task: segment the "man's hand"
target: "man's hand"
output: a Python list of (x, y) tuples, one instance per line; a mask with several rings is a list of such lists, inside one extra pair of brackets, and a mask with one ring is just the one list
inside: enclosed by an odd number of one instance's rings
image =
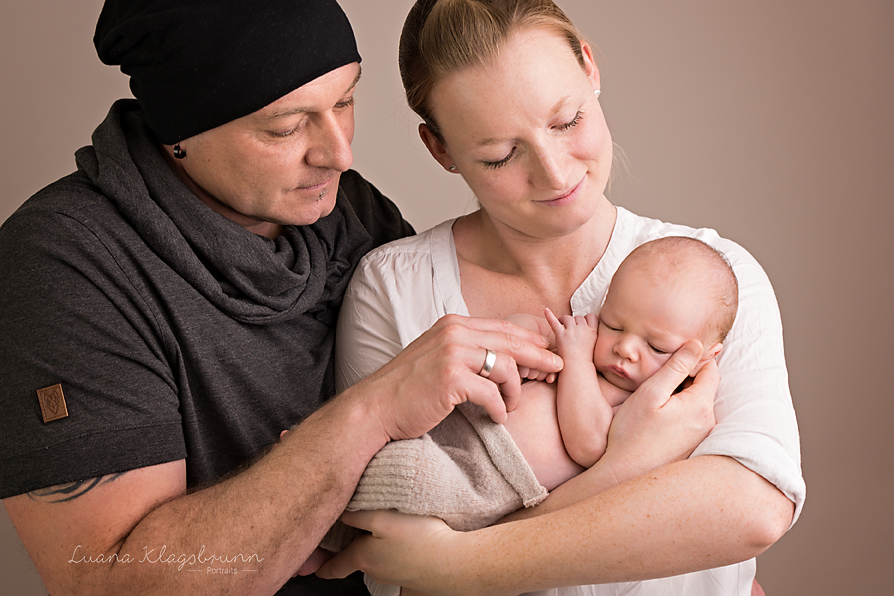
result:
[[(525, 313), (515, 313), (505, 318), (515, 324), (535, 332), (547, 339), (548, 343), (548, 348), (555, 352), (555, 342), (549, 325), (543, 317), (539, 317)], [(545, 381), (552, 384), (556, 378), (556, 372), (549, 373), (525, 366), (519, 364), (518, 371), (521, 379), (528, 380)]]
[[(506, 321), (448, 315), (439, 320), (433, 327), (409, 345), (392, 361), (346, 391), (369, 397), (374, 396), (374, 408), (389, 440), (419, 437), (443, 420), (456, 405), (467, 401), (481, 405), (495, 422), (504, 423), (508, 412), (516, 408), (521, 392), (521, 381), (518, 371), (519, 365), (551, 373), (558, 372), (563, 367), (561, 358), (547, 350), (548, 342), (539, 334)], [(497, 353), (492, 371), (487, 378), (481, 375), (487, 348)]]

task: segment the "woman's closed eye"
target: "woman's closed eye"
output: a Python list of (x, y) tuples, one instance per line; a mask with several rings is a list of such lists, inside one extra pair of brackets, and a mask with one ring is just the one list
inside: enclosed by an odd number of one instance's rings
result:
[(343, 110), (355, 106), (355, 100), (353, 96), (340, 101), (335, 106), (335, 110)]
[(566, 131), (574, 127), (581, 121), (583, 117), (583, 111), (578, 111), (573, 119), (563, 124), (555, 126), (555, 129), (561, 131)]
[(495, 161), (484, 161), (484, 167), (492, 169), (497, 169), (506, 165), (512, 158), (516, 154), (517, 148), (513, 147), (510, 151), (508, 155), (502, 159)]

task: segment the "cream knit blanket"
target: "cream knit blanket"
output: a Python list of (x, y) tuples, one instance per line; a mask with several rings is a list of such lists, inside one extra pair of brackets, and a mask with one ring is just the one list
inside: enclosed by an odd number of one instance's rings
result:
[[(439, 517), (455, 530), (468, 531), (487, 526), (520, 507), (530, 507), (539, 503), (549, 494), (540, 484), (506, 429), (492, 421), (483, 409), (473, 404), (463, 403), (435, 428), (418, 439), (395, 441), (388, 444), (373, 458), (360, 480), (356, 490), (346, 509), (350, 511), (384, 509), (395, 509), (404, 513)], [(338, 552), (348, 545), (360, 532), (337, 521), (320, 546)]]

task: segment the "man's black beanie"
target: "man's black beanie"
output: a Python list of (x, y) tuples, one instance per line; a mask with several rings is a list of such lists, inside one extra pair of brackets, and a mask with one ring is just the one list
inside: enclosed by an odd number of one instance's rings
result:
[(147, 124), (161, 143), (172, 144), (256, 111), (325, 73), (360, 59), (351, 25), (336, 0), (105, 0), (93, 40), (102, 63), (120, 66), (122, 72), (130, 76), (130, 88), (141, 105)]

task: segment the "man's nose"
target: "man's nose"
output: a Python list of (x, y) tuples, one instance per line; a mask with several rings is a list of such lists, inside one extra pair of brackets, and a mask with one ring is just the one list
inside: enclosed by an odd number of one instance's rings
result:
[(353, 162), (351, 143), (353, 135), (353, 123), (346, 123), (337, 115), (333, 113), (321, 114), (315, 123), (307, 152), (306, 161), (310, 165), (342, 172), (350, 168)]

